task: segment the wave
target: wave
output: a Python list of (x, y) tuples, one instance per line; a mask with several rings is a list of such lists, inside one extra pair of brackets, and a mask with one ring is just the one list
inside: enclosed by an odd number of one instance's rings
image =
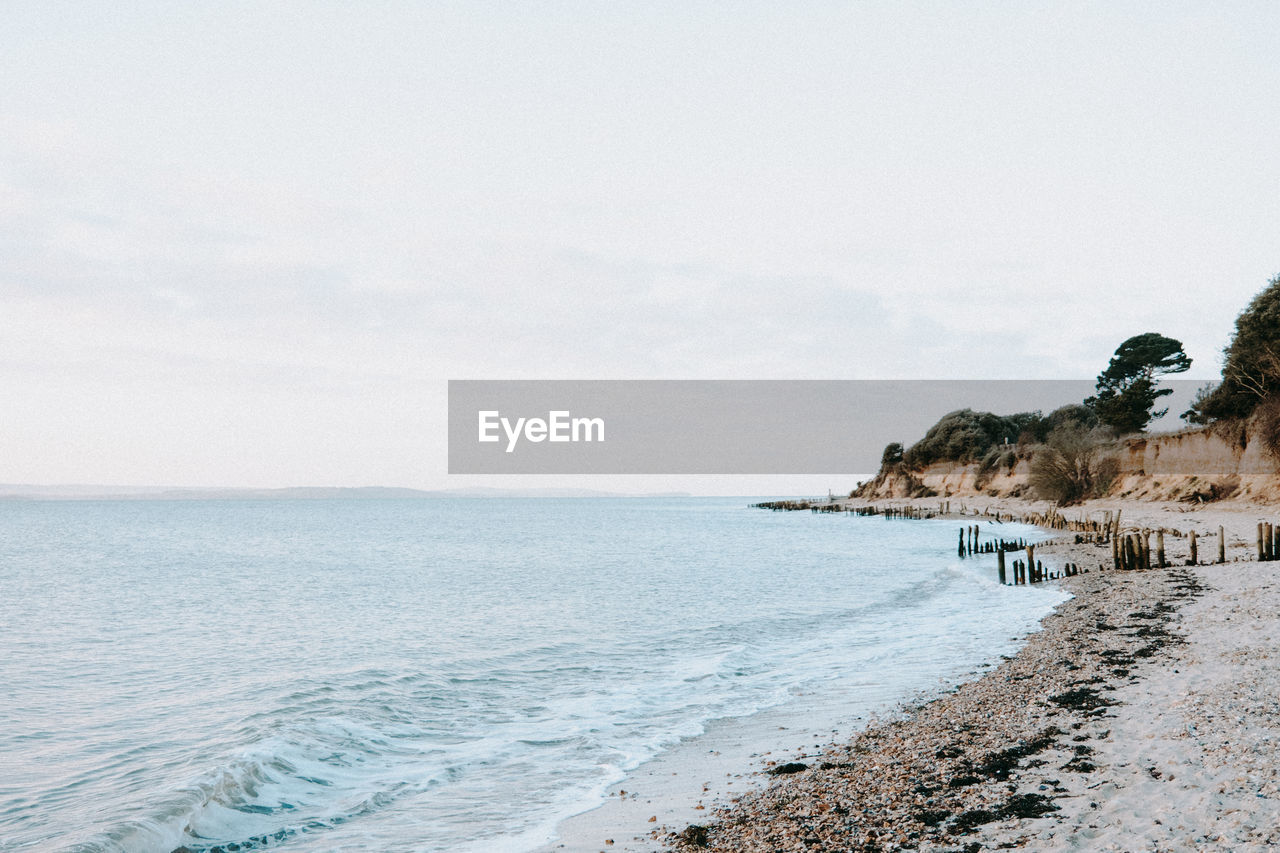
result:
[(333, 828), (362, 815), (381, 809), (400, 798), (416, 794), (450, 781), (450, 768), (443, 760), (446, 751), (410, 741), (354, 718), (328, 717), (290, 726), (245, 748), (224, 763), (201, 774), (166, 797), (147, 814), (123, 822), (93, 838), (74, 845), (71, 849), (88, 853), (186, 850), (213, 853), (223, 850), (251, 850), (279, 844), (289, 838)]

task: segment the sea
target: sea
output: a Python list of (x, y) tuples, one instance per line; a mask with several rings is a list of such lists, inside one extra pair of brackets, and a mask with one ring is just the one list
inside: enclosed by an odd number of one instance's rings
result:
[[(663, 753), (694, 741), (713, 724), (823, 705), (821, 698), (839, 697), (842, 710), (878, 714), (1010, 655), (1065, 594), (1053, 586), (1000, 586), (993, 556), (958, 557), (958, 522), (751, 509), (754, 498), (453, 498), (429, 500), (217, 500), (9, 501), (0, 503), (0, 850), (139, 851), (350, 850), (524, 853), (554, 839), (558, 822), (602, 803), (607, 789)], [(1042, 538), (1034, 528), (984, 522), (982, 536)]]

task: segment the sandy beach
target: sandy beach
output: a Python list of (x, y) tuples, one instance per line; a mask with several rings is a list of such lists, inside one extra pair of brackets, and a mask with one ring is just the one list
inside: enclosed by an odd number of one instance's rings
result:
[[(1066, 542), (1036, 549), (1049, 569), (1074, 561), (1088, 573), (1057, 581), (1073, 594), (1013, 658), (940, 697), (903, 709), (824, 749), (754, 757), (754, 766), (741, 769), (756, 785), (745, 793), (709, 792), (697, 823), (657, 825), (650, 833), (609, 837), (597, 820), (598, 849), (640, 849), (752, 851), (975, 851), (989, 849), (1169, 851), (1265, 850), (1279, 844), (1280, 680), (1272, 664), (1280, 640), (1272, 629), (1280, 604), (1280, 568), (1256, 562), (1255, 524), (1272, 516), (1255, 504), (1224, 504), (1195, 508), (1177, 504), (1099, 501), (1066, 512), (1070, 518), (1123, 508), (1125, 524), (1216, 535), (1219, 524), (1227, 531), (1227, 563), (1205, 566), (1217, 553), (1202, 540), (1199, 566), (1186, 566), (1188, 538), (1168, 536), (1169, 568), (1118, 573), (1110, 568), (1110, 545)], [(964, 511), (1043, 512), (1044, 504), (977, 499), (964, 501)]]

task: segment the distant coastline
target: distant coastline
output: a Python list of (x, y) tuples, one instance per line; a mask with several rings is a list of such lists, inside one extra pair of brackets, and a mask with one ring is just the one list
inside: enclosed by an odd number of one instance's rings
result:
[(470, 498), (659, 498), (692, 497), (688, 492), (634, 493), (568, 488), (511, 489), (488, 487), (436, 490), (373, 486), (367, 487), (203, 488), (154, 486), (122, 486), (83, 484), (52, 485), (0, 484), (0, 500), (322, 500), (447, 499)]

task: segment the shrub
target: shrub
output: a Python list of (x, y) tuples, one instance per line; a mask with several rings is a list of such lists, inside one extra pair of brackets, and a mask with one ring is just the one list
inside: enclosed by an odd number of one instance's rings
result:
[(1077, 424), (1087, 430), (1091, 430), (1099, 425), (1099, 418), (1097, 412), (1092, 408), (1083, 404), (1070, 404), (1058, 408), (1042, 419), (1041, 432), (1038, 437), (1039, 442), (1046, 441), (1049, 434), (1054, 430), (1072, 423)]
[(908, 468), (918, 469), (935, 462), (950, 461), (965, 463), (983, 459), (989, 451), (1003, 444), (1017, 440), (1022, 433), (1029, 430), (1033, 432), (1039, 427), (1041, 416), (1039, 412), (1022, 413), (1010, 416), (1001, 416), (988, 412), (976, 412), (970, 409), (962, 409), (947, 414), (928, 430), (925, 436), (904, 452), (902, 460)]
[(1104, 493), (1118, 473), (1118, 461), (1113, 454), (1108, 453), (1109, 444), (1098, 431), (1087, 430), (1079, 424), (1069, 423), (1054, 430), (1049, 436), (1046, 444), (1038, 449), (1032, 459), (1029, 480), (1030, 489), (1039, 497), (1063, 504), (1068, 504)]

